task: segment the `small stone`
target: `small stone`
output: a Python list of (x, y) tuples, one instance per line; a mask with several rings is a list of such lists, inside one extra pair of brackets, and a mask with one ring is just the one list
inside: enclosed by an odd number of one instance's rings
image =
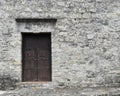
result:
[(61, 82), (60, 81), (59, 86), (65, 86), (63, 82)]
[(31, 12), (32, 10), (29, 8), (27, 8), (23, 11), (27, 12)]
[(93, 39), (94, 38), (94, 34), (88, 34), (87, 37), (89, 39)]

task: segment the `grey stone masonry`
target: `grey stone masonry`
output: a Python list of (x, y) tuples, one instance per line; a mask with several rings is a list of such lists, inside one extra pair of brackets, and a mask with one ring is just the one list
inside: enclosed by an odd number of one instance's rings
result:
[[(21, 84), (22, 80), (22, 55), (21, 49), (22, 44), (21, 33), (24, 32), (32, 33), (51, 32), (52, 41), (51, 39), (52, 47), (51, 45), (52, 51), (52, 82), (47, 83), (48, 88), (52, 86), (67, 86), (80, 88), (89, 87), (120, 87), (120, 0), (0, 0), (0, 90), (6, 90), (13, 89), (19, 85), (21, 86), (25, 84)], [(41, 22), (35, 23), (33, 19), (56, 19), (56, 22)], [(27, 22), (27, 18), (33, 20), (32, 22)], [(18, 20), (24, 20), (21, 22)], [(23, 21), (26, 20), (26, 22)]]
[(19, 89), (12, 91), (4, 92), (6, 91), (1, 92), (2, 94), (0, 96), (120, 96), (120, 88), (101, 88), (97, 89), (93, 88), (94, 89), (88, 88), (83, 89), (77, 88), (64, 88), (48, 89), (43, 89), (42, 87), (42, 89), (31, 87), (32, 88), (27, 88)]

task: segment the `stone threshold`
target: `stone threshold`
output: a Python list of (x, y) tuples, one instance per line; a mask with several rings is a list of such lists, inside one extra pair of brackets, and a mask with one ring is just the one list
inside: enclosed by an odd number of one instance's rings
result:
[(18, 89), (19, 87), (20, 89), (23, 88), (34, 88), (32, 87), (37, 88), (54, 88), (55, 84), (52, 82), (18, 82), (20, 83), (16, 83)]
[(50, 82), (20, 82), (18, 83), (16, 84), (41, 84), (52, 83)]

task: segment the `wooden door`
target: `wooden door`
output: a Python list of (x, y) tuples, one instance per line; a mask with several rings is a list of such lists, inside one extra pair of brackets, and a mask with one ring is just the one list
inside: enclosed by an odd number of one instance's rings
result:
[(22, 54), (23, 58), (22, 56), (23, 64), (22, 69), (23, 69), (22, 71), (23, 81), (51, 81), (51, 35), (50, 33), (42, 34), (25, 33), (23, 33), (22, 36)]

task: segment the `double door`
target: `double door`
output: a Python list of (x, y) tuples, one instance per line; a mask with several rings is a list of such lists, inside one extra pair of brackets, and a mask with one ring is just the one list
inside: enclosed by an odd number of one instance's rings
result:
[(22, 36), (22, 50), (23, 58), (22, 56), (23, 64), (22, 68), (23, 74), (22, 72), (23, 80), (24, 81), (51, 81), (51, 35), (49, 33), (45, 34), (39, 34), (27, 33), (23, 33)]

